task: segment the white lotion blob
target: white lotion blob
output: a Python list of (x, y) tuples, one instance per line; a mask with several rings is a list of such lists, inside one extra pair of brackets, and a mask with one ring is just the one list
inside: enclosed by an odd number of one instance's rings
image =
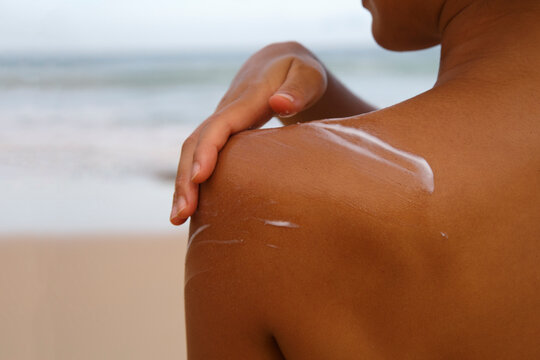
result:
[(299, 228), (299, 225), (295, 224), (291, 222), (285, 221), (264, 220), (263, 220), (265, 225), (269, 225), (278, 227), (295, 228)]

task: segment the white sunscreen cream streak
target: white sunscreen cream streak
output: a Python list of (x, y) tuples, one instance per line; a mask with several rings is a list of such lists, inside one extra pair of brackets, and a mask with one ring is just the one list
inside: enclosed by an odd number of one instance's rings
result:
[[(427, 161), (422, 157), (397, 149), (374, 136), (355, 128), (351, 128), (340, 125), (336, 125), (319, 123), (311, 123), (306, 125), (317, 128), (323, 132), (332, 141), (355, 152), (373, 159), (412, 175), (419, 175), (424, 189), (432, 194), (434, 190), (434, 185), (433, 172)], [(328, 129), (354, 136), (371, 145), (386, 151), (403, 159), (414, 166), (417, 172), (407, 169), (380, 156), (365, 148), (347, 141), (341, 137), (327, 130)]]
[(216, 244), (220, 244), (225, 245), (229, 244), (242, 243), (245, 241), (241, 239), (238, 240), (234, 239), (232, 240), (205, 240), (197, 242), (197, 244), (211, 243)]
[(211, 226), (209, 225), (211, 224), (207, 224), (199, 227), (190, 237), (188, 241), (188, 247), (190, 246), (192, 242), (195, 238), (197, 236), (204, 230)]
[(296, 224), (286, 221), (278, 221), (264, 220), (264, 224), (278, 227), (297, 228), (299, 228), (300, 227)]
[(190, 275), (185, 278), (184, 283), (184, 289), (190, 281), (195, 277), (204, 273), (211, 271), (213, 269), (209, 268), (211, 269), (207, 269), (196, 272), (195, 273)]

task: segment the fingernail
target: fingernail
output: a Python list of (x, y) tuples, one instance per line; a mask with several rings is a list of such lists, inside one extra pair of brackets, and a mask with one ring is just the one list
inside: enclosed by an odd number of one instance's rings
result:
[(289, 94), (285, 93), (277, 93), (274, 95), (277, 95), (287, 99), (288, 100), (292, 103), (294, 103), (294, 97)]
[(187, 204), (185, 199), (184, 196), (180, 196), (178, 200), (173, 206), (171, 213), (171, 219), (173, 219), (177, 218), (180, 212), (185, 209), (185, 208)]
[(193, 180), (198, 174), (200, 170), (200, 166), (198, 162), (193, 163), (192, 172), (191, 180), (193, 181)]
[(279, 117), (284, 118), (289, 118), (294, 116), (298, 113), (294, 112), (296, 113), (291, 113), (285, 112), (287, 113), (282, 113), (278, 114)]

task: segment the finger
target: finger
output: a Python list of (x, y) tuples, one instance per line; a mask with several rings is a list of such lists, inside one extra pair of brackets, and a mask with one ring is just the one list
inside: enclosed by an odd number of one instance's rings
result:
[(219, 151), (222, 149), (231, 135), (243, 130), (258, 126), (269, 120), (273, 116), (273, 112), (267, 104), (267, 95), (259, 95), (253, 92), (230, 104), (228, 107), (218, 114), (202, 128), (193, 156), (193, 163), (191, 180), (195, 183), (200, 183), (206, 181), (214, 171)]
[(179, 225), (183, 223), (194, 213), (197, 206), (198, 198), (198, 184), (195, 184), (190, 181), (193, 153), (197, 143), (198, 131), (195, 131), (191, 136), (187, 138), (183, 144), (175, 184), (175, 190), (173, 198), (173, 202), (170, 219), (171, 223), (175, 225)]
[(308, 108), (314, 104), (322, 97), (326, 90), (327, 84), (327, 80), (326, 71), (322, 65), (314, 59), (294, 59), (283, 83), (279, 88), (269, 99), (269, 106), (281, 117), (289, 117), (293, 116), (297, 113)]

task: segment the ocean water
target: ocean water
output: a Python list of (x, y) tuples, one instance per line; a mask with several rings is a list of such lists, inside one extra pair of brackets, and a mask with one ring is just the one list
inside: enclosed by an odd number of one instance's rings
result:
[[(214, 109), (237, 71), (248, 56), (249, 52), (205, 53), (134, 54), (112, 55), (0, 55), (0, 233), (107, 231), (167, 231), (173, 229), (168, 223), (174, 176), (182, 142)], [(366, 100), (379, 107), (392, 105), (429, 89), (434, 83), (437, 71), (438, 49), (400, 54), (377, 49), (335, 49), (315, 51), (330, 69), (350, 88)], [(266, 127), (280, 126), (273, 119)]]

